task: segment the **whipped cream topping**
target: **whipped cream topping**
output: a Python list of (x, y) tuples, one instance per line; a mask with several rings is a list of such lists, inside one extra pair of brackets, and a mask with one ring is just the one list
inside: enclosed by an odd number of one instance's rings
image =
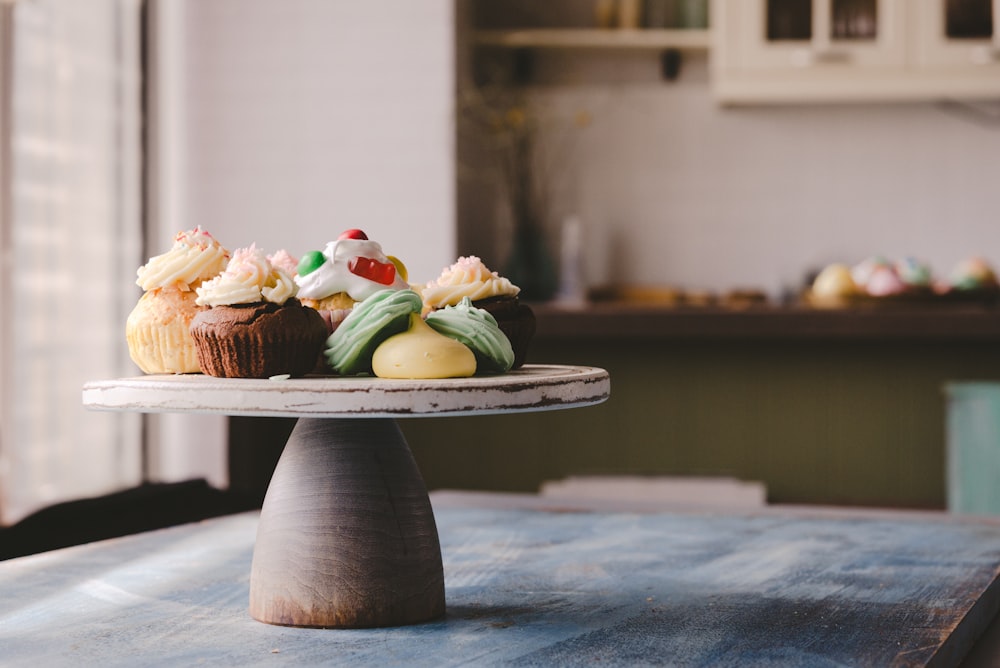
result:
[(352, 272), (350, 266), (352, 259), (359, 258), (375, 261), (383, 265), (392, 265), (391, 261), (384, 253), (379, 243), (363, 239), (340, 239), (328, 243), (322, 254), (325, 260), (318, 268), (304, 275), (296, 275), (294, 280), (298, 287), (298, 297), (320, 300), (340, 292), (345, 292), (356, 301), (362, 301), (378, 291), (387, 289), (402, 290), (410, 287), (397, 272), (390, 283), (384, 284)]
[(473, 256), (461, 257), (452, 265), (445, 269), (437, 279), (426, 284), (421, 293), (425, 305), (432, 308), (457, 305), (466, 297), (474, 301), (500, 296), (515, 296), (520, 292), (520, 288), (514, 285), (507, 279), (488, 269), (477, 256)]
[(157, 288), (175, 287), (183, 291), (190, 291), (194, 285), (217, 275), (225, 268), (230, 255), (212, 235), (198, 226), (192, 230), (178, 233), (175, 237), (173, 246), (168, 252), (154, 257), (137, 270), (137, 283), (145, 292)]
[(251, 247), (237, 250), (222, 273), (196, 288), (196, 304), (206, 306), (216, 306), (254, 303), (264, 301), (281, 304), (296, 295), (296, 287), (292, 278), (282, 269), (272, 266), (263, 251), (252, 244)]

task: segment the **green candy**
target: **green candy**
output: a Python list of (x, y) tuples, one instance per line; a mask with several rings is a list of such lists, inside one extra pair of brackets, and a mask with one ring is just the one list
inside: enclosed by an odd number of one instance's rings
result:
[(466, 297), (457, 305), (430, 312), (426, 318), (427, 325), (439, 333), (459, 341), (471, 349), (477, 359), (477, 374), (487, 374), (504, 373), (512, 367), (514, 360), (514, 354), (509, 340), (499, 328), (493, 316), (485, 310), (473, 307), (470, 298)]
[(325, 353), (329, 366), (340, 375), (372, 374), (372, 357), (376, 348), (389, 337), (407, 330), (410, 323), (410, 315), (422, 311), (422, 298), (413, 290), (399, 290), (386, 289), (377, 292), (357, 304), (327, 340)]
[(298, 264), (297, 271), (300, 276), (305, 276), (319, 268), (326, 260), (326, 258), (321, 251), (309, 251), (303, 255)]

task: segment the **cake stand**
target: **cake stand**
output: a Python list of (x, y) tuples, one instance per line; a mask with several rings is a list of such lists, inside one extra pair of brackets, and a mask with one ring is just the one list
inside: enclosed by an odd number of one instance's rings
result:
[(440, 380), (390, 380), (368, 377), (309, 377), (297, 379), (228, 379), (199, 375), (158, 375), (90, 382), (83, 387), (83, 405), (93, 410), (204, 413), (298, 418), (273, 474), (262, 507), (251, 568), (249, 613), (259, 621), (280, 625), (332, 628), (384, 627), (416, 623), (439, 618), (445, 613), (444, 580), (439, 539), (426, 488), (396, 419), (558, 410), (597, 404), (609, 398), (610, 378), (604, 369), (578, 366), (528, 365), (504, 375)]

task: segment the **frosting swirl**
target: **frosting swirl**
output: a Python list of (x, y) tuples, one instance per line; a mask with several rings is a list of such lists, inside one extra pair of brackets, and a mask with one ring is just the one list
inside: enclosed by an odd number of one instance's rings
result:
[(426, 319), (426, 324), (439, 333), (459, 341), (471, 349), (477, 360), (477, 373), (503, 373), (511, 369), (514, 361), (514, 354), (510, 341), (499, 328), (494, 317), (487, 311), (474, 307), (468, 297), (464, 297), (458, 305), (446, 307), (429, 313)]
[[(410, 287), (395, 269), (394, 265), (377, 242), (365, 239), (344, 238), (329, 242), (322, 253), (323, 260), (319, 266), (307, 273), (297, 275), (294, 280), (298, 287), (298, 296), (302, 298), (320, 300), (340, 292), (345, 292), (356, 301), (362, 301), (379, 291), (387, 289), (404, 290)], [(388, 283), (382, 283), (351, 271), (351, 263), (356, 257), (374, 261), (383, 266), (392, 266), (393, 279)]]
[(145, 292), (156, 288), (175, 287), (183, 291), (190, 291), (193, 285), (218, 275), (225, 267), (230, 255), (211, 234), (197, 226), (193, 230), (177, 233), (170, 251), (152, 258), (148, 262), (137, 270), (137, 283)]
[(296, 277), (298, 261), (284, 249), (281, 249), (266, 257), (273, 267), (281, 269), (290, 277)]
[(457, 305), (466, 297), (474, 301), (500, 296), (516, 296), (521, 290), (507, 279), (488, 269), (477, 256), (473, 256), (461, 257), (452, 265), (444, 270), (436, 280), (427, 283), (421, 292), (426, 307), (435, 308)]
[(372, 372), (372, 357), (376, 348), (390, 336), (406, 331), (409, 326), (411, 314), (420, 312), (422, 304), (420, 296), (412, 290), (383, 289), (358, 303), (328, 338), (325, 354), (329, 364), (338, 374), (349, 375)]
[(196, 304), (206, 306), (216, 306), (253, 303), (265, 301), (280, 304), (295, 296), (295, 285), (291, 277), (281, 269), (272, 266), (262, 250), (251, 244), (250, 248), (239, 249), (234, 252), (231, 260), (222, 273), (196, 288)]

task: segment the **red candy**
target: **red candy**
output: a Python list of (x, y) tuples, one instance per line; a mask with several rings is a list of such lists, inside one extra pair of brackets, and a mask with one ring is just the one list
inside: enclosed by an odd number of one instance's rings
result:
[(391, 263), (382, 263), (376, 260), (359, 256), (350, 259), (348, 263), (348, 268), (351, 273), (383, 285), (390, 285), (394, 282), (396, 274), (396, 267)]
[(338, 240), (349, 239), (368, 240), (367, 235), (360, 229), (353, 228), (345, 231), (339, 235)]

